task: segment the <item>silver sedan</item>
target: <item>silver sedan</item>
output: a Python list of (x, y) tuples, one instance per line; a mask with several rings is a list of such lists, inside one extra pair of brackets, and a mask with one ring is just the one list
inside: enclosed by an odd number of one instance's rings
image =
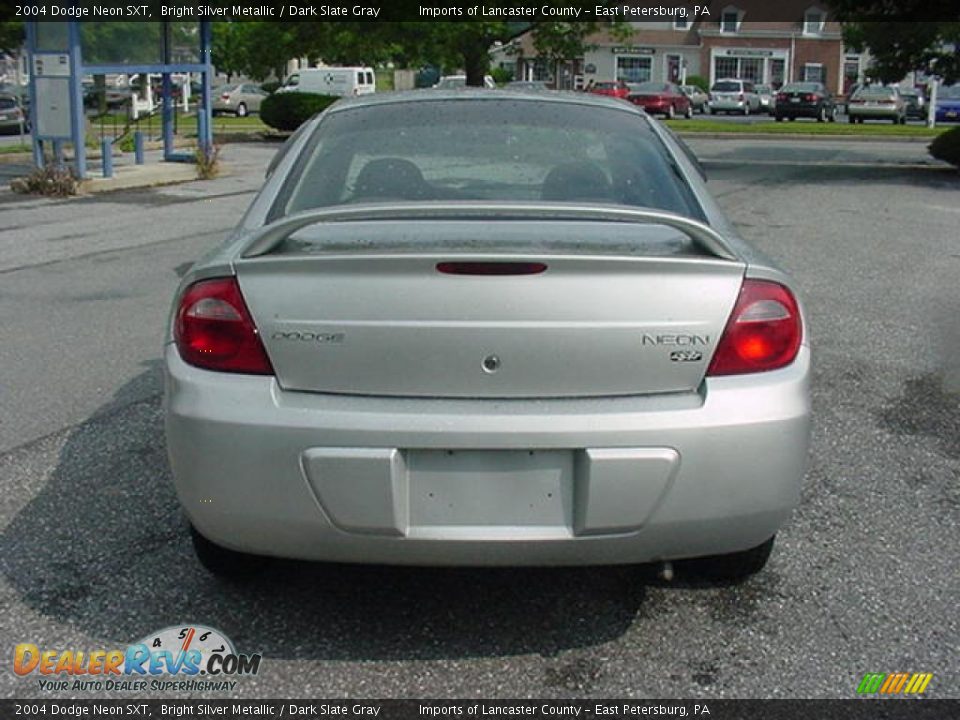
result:
[(810, 355), (800, 302), (788, 276), (744, 243), (710, 197), (693, 156), (663, 127), (623, 101), (590, 95), (465, 89), (343, 99), (307, 123), (276, 156), (263, 188), (230, 238), (189, 270), (173, 302), (165, 350), (166, 434), (174, 480), (200, 560), (214, 573), (247, 574), (269, 556), (326, 561), (443, 565), (621, 564), (697, 559), (680, 565), (713, 577), (743, 577), (763, 568), (775, 536), (797, 502), (808, 451)]

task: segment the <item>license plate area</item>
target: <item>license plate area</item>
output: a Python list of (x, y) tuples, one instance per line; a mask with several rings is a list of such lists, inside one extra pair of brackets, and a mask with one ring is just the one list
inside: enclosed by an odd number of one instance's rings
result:
[(407, 450), (405, 454), (409, 484), (409, 514), (408, 537), (517, 538), (571, 537), (573, 530), (574, 452), (570, 450)]

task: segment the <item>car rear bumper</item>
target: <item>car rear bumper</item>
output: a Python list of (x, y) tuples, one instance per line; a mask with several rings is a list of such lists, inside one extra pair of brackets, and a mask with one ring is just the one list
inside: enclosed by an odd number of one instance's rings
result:
[(712, 110), (742, 110), (747, 106), (747, 101), (733, 100), (712, 100), (707, 103)]
[(891, 106), (880, 106), (872, 107), (859, 105), (849, 105), (847, 113), (851, 117), (876, 118), (882, 118), (889, 119), (903, 115), (903, 111)]
[(754, 376), (711, 378), (700, 393), (626, 398), (550, 400), (451, 400), (380, 398), (285, 392), (273, 378), (213, 373), (186, 365), (172, 345), (166, 346), (166, 435), (176, 491), (185, 512), (201, 533), (218, 544), (245, 552), (316, 560), (433, 565), (516, 565), (621, 564), (734, 552), (756, 546), (776, 532), (797, 502), (809, 444), (809, 350), (804, 347), (791, 367)]
[(787, 117), (816, 117), (819, 113), (819, 105), (808, 103), (778, 103), (774, 109), (776, 115)]

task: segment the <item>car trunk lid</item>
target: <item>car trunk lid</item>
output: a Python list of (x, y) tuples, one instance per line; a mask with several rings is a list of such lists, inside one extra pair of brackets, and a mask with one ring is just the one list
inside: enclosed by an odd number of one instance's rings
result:
[(239, 283), (282, 387), (288, 390), (394, 396), (511, 398), (524, 397), (579, 397), (692, 391), (699, 386), (738, 294), (744, 270), (743, 262), (718, 259), (697, 249), (687, 236), (669, 227), (588, 222), (336, 222), (298, 231), (268, 254), (236, 262)]

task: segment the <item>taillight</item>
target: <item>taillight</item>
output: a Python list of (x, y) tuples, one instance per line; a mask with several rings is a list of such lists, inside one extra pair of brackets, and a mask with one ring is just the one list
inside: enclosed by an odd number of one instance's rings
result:
[(783, 367), (793, 362), (798, 352), (801, 341), (802, 329), (798, 305), (791, 292), (782, 285), (770, 281), (747, 279), (743, 284), (736, 304), (719, 343), (708, 370), (707, 375), (728, 375), (768, 371)]
[(466, 275), (486, 275), (499, 276), (522, 275), (533, 275), (543, 273), (547, 268), (547, 264), (536, 262), (464, 261), (438, 262), (436, 266), (437, 271), (445, 274)]
[(804, 96), (804, 100), (810, 102), (812, 102), (816, 100), (816, 96), (813, 94), (808, 94)]
[(185, 362), (204, 369), (228, 372), (269, 375), (273, 370), (235, 278), (230, 277), (199, 281), (187, 288), (180, 301), (175, 320), (174, 337), (179, 353)]
[(776, 97), (777, 101), (785, 101), (789, 98), (788, 97), (785, 93), (778, 93)]
[(222, 93), (221, 95), (221, 99), (225, 100), (229, 100), (230, 98), (230, 94), (228, 93)]

